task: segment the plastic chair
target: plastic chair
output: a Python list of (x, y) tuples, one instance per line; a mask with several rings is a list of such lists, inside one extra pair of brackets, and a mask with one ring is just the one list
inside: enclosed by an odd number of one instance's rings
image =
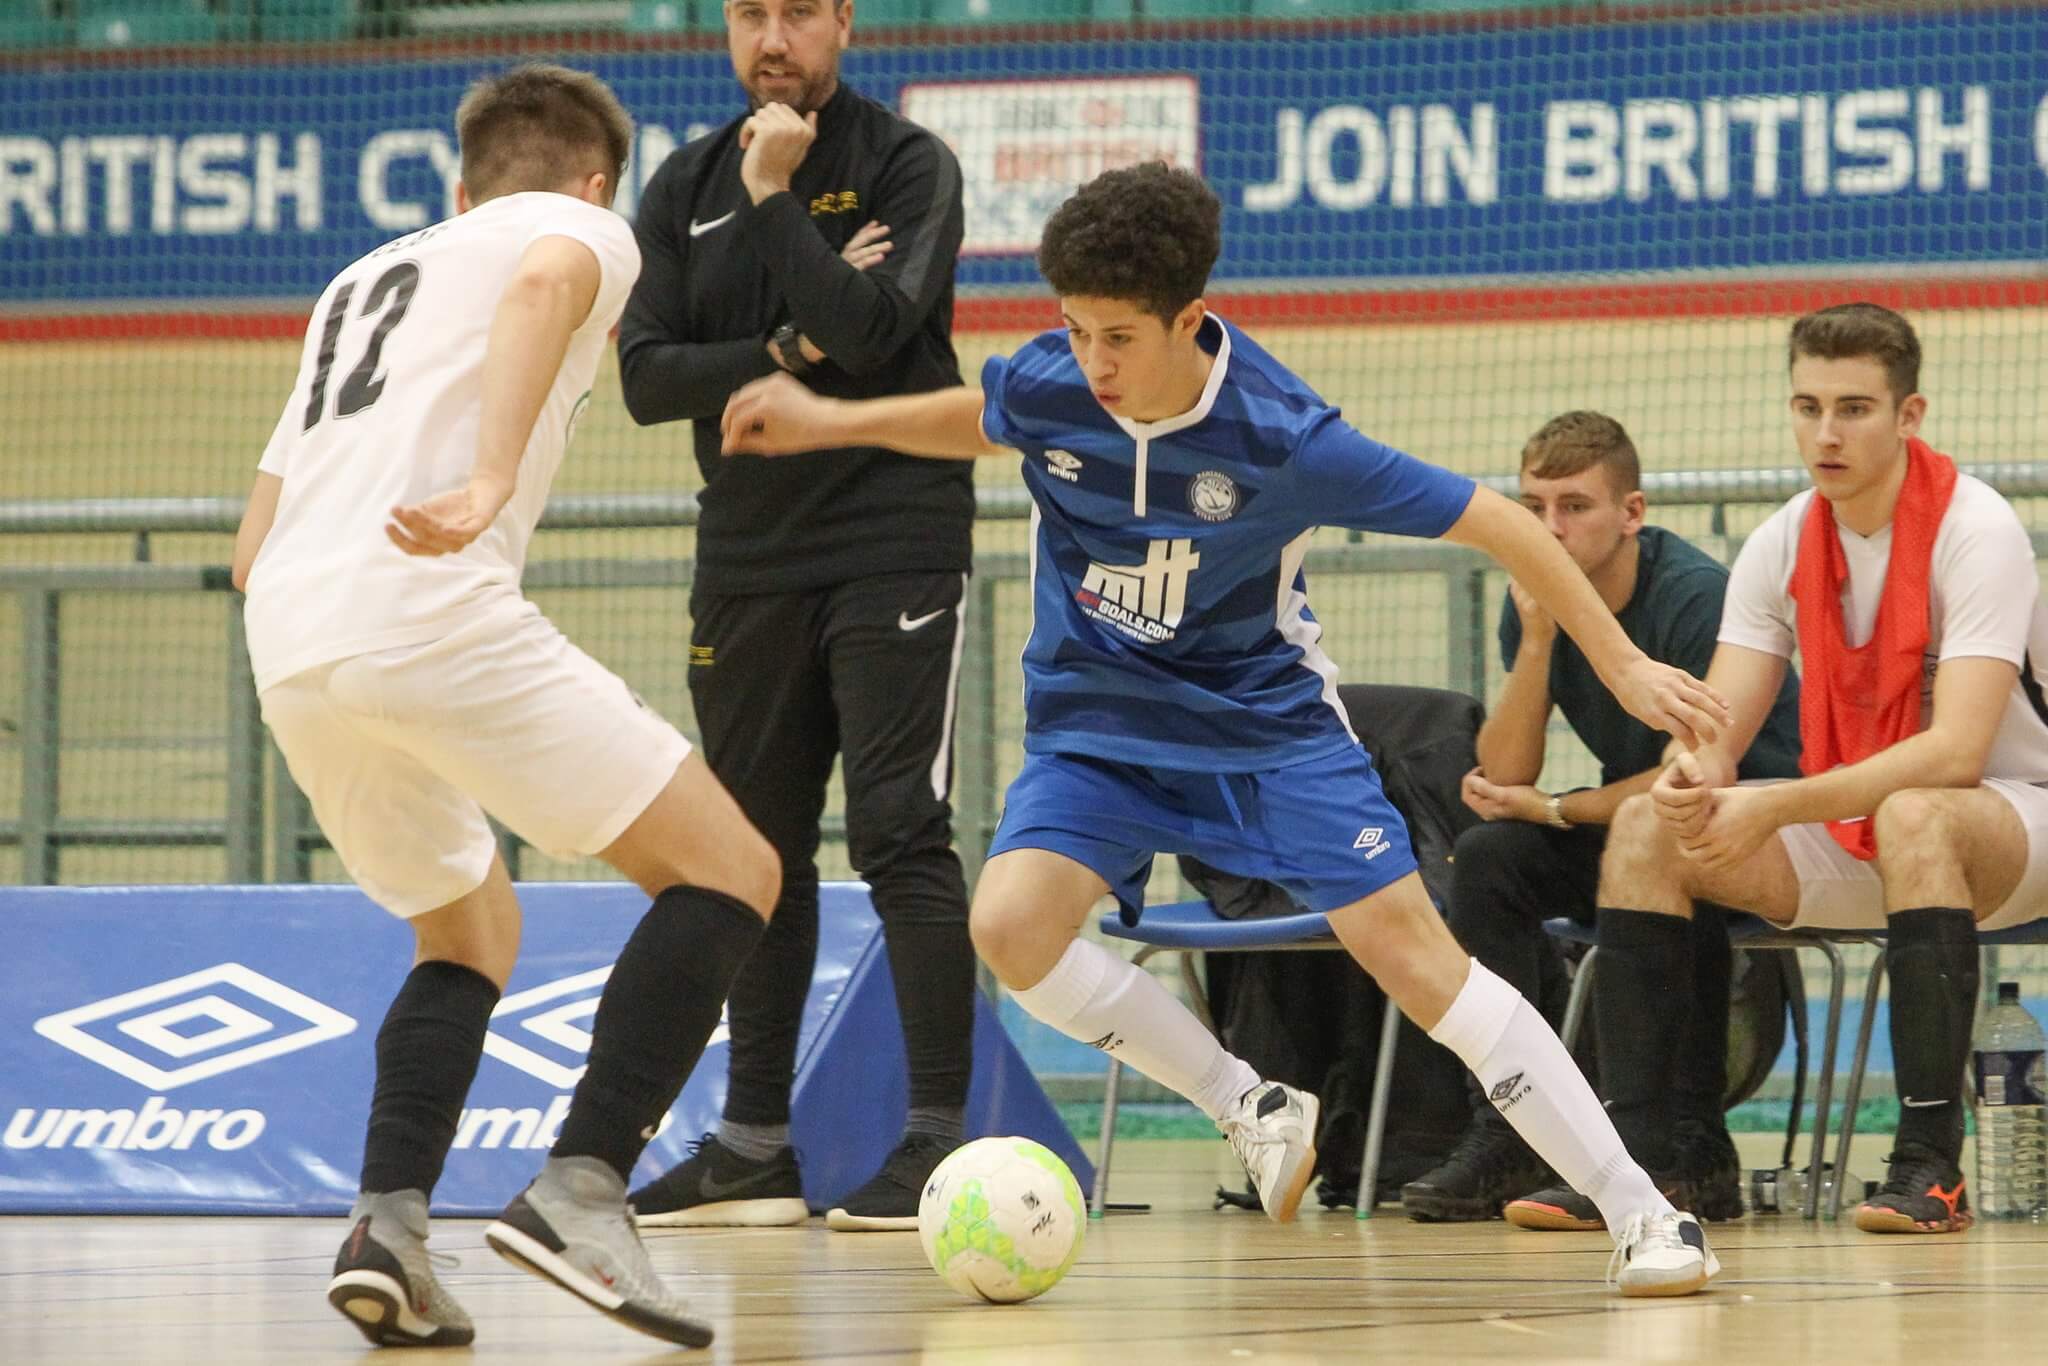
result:
[(992, 25), (1063, 24), (1085, 22), (1095, 16), (1093, 0), (931, 0), (930, 22), (945, 25)]
[(180, 0), (85, 0), (78, 9), (77, 30), (79, 45), (90, 48), (133, 47), (213, 42), (217, 35), (216, 19), (204, 5)]
[[(1815, 1111), (1803, 1217), (1809, 1220), (1817, 1219), (1836, 1053), (1840, 1035), (1847, 972), (1839, 945), (1875, 942), (1876, 935), (1858, 931), (1786, 930), (1752, 915), (1733, 915), (1729, 923), (1730, 942), (1745, 949), (1784, 951), (1817, 950), (1827, 958), (1830, 971), (1829, 996), (1820, 1066), (1815, 1091)], [(1562, 918), (1546, 922), (1546, 929), (1555, 939), (1589, 946), (1574, 977), (1560, 1034), (1567, 1048), (1574, 1044), (1585, 1013), (1599, 953), (1595, 928)], [(1860, 1091), (1862, 1052), (1852, 1073), (1847, 1098), (1849, 1108), (1834, 1169), (1844, 1172), (1848, 1139), (1853, 1129), (1853, 1112)], [(1860, 1047), (1867, 1050), (1871, 1011), (1882, 968), (1881, 954), (1867, 989)], [(1804, 1038), (1804, 1002), (1794, 1013), (1794, 1030)], [(1829, 1218), (1839, 1209), (1840, 1192), (1837, 1188)], [(1797, 1094), (1792, 1122), (1797, 1120)]]
[(69, 23), (55, 17), (41, 0), (0, 0), (0, 49), (33, 49), (68, 45), (73, 38)]
[(357, 18), (357, 0), (256, 0), (257, 33), (266, 41), (320, 41), (346, 38), (353, 33)]
[[(1160, 952), (1177, 952), (1181, 975), (1196, 1014), (1212, 1033), (1218, 1032), (1194, 966), (1196, 953), (1271, 951), (1344, 951), (1321, 913), (1233, 920), (1218, 916), (1206, 900), (1147, 906), (1137, 925), (1127, 925), (1115, 911), (1103, 915), (1098, 925), (1105, 936), (1142, 945), (1132, 961), (1140, 967)], [(1366, 1132), (1356, 1218), (1370, 1218), (1377, 1199), (1378, 1168), (1390, 1098), (1391, 1073), (1402, 1013), (1389, 1001), (1385, 1010)], [(1099, 1217), (1105, 1208), (1122, 1068), (1121, 1060), (1110, 1054), (1095, 1176), (1089, 1204), (1091, 1216)]]

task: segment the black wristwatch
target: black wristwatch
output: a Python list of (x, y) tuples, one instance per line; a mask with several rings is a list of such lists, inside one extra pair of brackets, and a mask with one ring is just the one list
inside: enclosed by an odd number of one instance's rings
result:
[(781, 360), (783, 368), (792, 375), (800, 377), (808, 373), (813, 367), (803, 352), (800, 333), (794, 323), (785, 322), (771, 333), (771, 339)]

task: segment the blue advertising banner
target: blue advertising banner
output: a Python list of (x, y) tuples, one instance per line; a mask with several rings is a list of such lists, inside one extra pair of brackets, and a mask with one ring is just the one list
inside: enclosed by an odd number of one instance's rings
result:
[[(0, 922), (11, 944), (0, 986), (0, 1212), (344, 1213), (354, 1197), (373, 1074), (374, 1035), (411, 959), (412, 934), (349, 886), (0, 888)], [(434, 1204), (444, 1214), (493, 1215), (532, 1177), (560, 1129), (587, 1051), (591, 1021), (613, 958), (647, 907), (639, 890), (624, 884), (535, 883), (520, 888), (527, 919), (520, 962), (497, 1009)], [(871, 1175), (898, 1138), (908, 1098), (903, 1043), (878, 922), (859, 883), (823, 886), (817, 968), (801, 1024), (792, 1127), (811, 1204), (823, 1209)], [(1093, 1171), (979, 996), (968, 1133), (1022, 1133), (1055, 1148), (1087, 1186)], [(724, 1095), (728, 1045), (723, 1024), (640, 1165), (642, 1181), (686, 1157), (689, 1142), (715, 1126)]]
[[(2026, 9), (1344, 33), (1248, 29), (1234, 38), (853, 47), (843, 69), (855, 86), (941, 131), (960, 152), (970, 220), (962, 284), (1013, 288), (1036, 283), (1029, 255), (1046, 212), (1075, 184), (1104, 167), (1157, 155), (1202, 168), (1227, 206), (1219, 282), (1257, 288), (1297, 281), (1476, 281), (1570, 274), (1783, 273), (1910, 267), (2035, 271), (2048, 250), (2048, 9)], [(0, 73), (0, 304), (309, 298), (355, 255), (448, 213), (458, 168), (451, 115), (467, 81), (491, 63), (473, 60), (15, 68)], [(612, 82), (642, 126), (622, 205), (673, 146), (733, 116), (741, 102), (723, 50), (576, 56)]]

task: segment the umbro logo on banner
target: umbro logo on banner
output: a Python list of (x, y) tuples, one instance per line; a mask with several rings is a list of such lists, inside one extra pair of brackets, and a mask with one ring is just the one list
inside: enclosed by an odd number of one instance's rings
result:
[(37, 1019), (32, 1027), (43, 1037), (153, 1091), (167, 1091), (347, 1035), (356, 1028), (357, 1020), (239, 963), (228, 962)]
[[(591, 1041), (590, 1029), (611, 965), (559, 979), (504, 996), (494, 1010), (484, 1042), (485, 1053), (562, 1091), (571, 1090), (584, 1073)], [(729, 1036), (723, 1018), (706, 1046), (725, 1040)]]

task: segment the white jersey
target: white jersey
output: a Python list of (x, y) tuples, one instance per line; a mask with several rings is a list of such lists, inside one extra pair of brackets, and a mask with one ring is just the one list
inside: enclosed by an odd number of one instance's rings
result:
[[(372, 251), (336, 276), (315, 307), (294, 389), (258, 467), (284, 480), (274, 522), (251, 569), (245, 617), (258, 689), (315, 666), (359, 654), (434, 639), (493, 604), (518, 606), (525, 553), (605, 347), (641, 268), (637, 242), (623, 217), (565, 194), (527, 192), (506, 195)], [(475, 461), (486, 347), (498, 302), (528, 246), (546, 236), (566, 236), (589, 247), (602, 275), (588, 318), (575, 332), (520, 463), (516, 491), (492, 525), (458, 555), (409, 557), (385, 536), (390, 510), (464, 485)]]
[[(1960, 472), (1950, 502), (1937, 533), (1930, 565), (1929, 638), (1923, 670), (1921, 727), (1932, 721), (1934, 670), (1939, 663), (1961, 657), (1992, 657), (2017, 665), (2021, 672), (2006, 703), (1986, 764), (1984, 776), (2048, 783), (2048, 700), (2044, 700), (2039, 670), (2048, 660), (2048, 604), (2042, 597), (2030, 538), (2009, 503), (1989, 485)], [(1810, 489), (1789, 501), (1746, 539), (1730, 576), (1718, 640), (1790, 659), (1797, 645), (1796, 606), (1789, 590), (1806, 511), (1814, 494)], [(1836, 528), (1849, 570), (1842, 601), (1846, 639), (1852, 648), (1866, 643), (1874, 632), (1892, 546), (1891, 525), (1867, 538), (1838, 523)]]

